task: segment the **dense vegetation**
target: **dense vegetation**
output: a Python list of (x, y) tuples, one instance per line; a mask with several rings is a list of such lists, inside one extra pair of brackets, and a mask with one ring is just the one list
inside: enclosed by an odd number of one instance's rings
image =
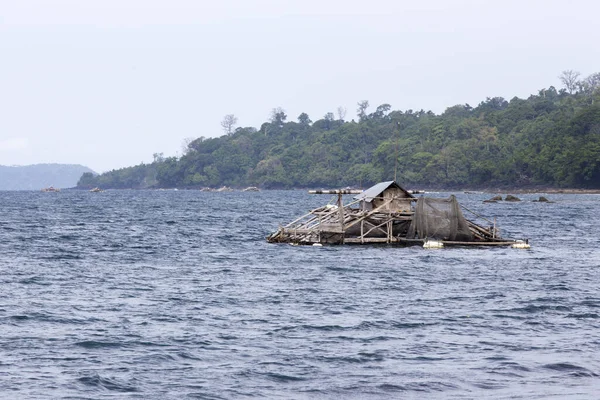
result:
[(128, 188), (157, 187), (216, 187), (224, 185), (235, 187), (258, 186), (265, 188), (365, 186), (380, 181), (393, 179), (397, 169), (397, 181), (414, 187), (421, 186), (452, 187), (531, 186), (600, 188), (600, 74), (595, 74), (580, 82), (574, 71), (565, 71), (560, 78), (567, 88), (559, 90), (549, 87), (526, 99), (514, 98), (508, 101), (500, 97), (487, 98), (474, 108), (467, 104), (452, 106), (440, 115), (424, 110), (393, 111), (388, 103), (378, 106), (373, 113), (368, 113), (368, 101), (358, 103), (357, 120), (345, 121), (343, 109), (336, 115), (329, 113), (314, 122), (303, 112), (296, 121), (288, 121), (284, 109), (274, 109), (270, 120), (259, 128), (233, 128), (236, 122), (234, 115), (227, 115), (222, 124), (226, 134), (216, 138), (198, 138), (188, 143), (184, 156), (164, 158), (156, 153), (154, 162), (97, 175), (84, 174), (79, 183), (79, 187)]

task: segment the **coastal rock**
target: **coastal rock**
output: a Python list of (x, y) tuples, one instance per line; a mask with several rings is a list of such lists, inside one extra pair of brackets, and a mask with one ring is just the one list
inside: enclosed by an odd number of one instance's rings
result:
[(504, 200), (506, 201), (513, 202), (519, 202), (522, 200), (517, 197), (512, 195), (507, 195)]
[(485, 203), (495, 203), (499, 201), (502, 201), (502, 197), (498, 195), (499, 196), (495, 196), (487, 200), (482, 201)]

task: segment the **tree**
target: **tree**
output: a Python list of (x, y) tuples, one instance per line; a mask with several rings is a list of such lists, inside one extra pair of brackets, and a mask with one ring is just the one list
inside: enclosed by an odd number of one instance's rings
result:
[(564, 85), (569, 93), (569, 94), (573, 94), (577, 87), (578, 82), (578, 78), (580, 75), (580, 73), (576, 71), (570, 70), (564, 70), (559, 77), (561, 81)]
[(358, 101), (357, 116), (359, 117), (359, 121), (363, 121), (367, 119), (367, 116), (366, 111), (369, 106), (369, 104), (368, 100), (363, 100), (359, 102)]
[(323, 119), (324, 119), (325, 123), (324, 125), (326, 130), (330, 130), (332, 127), (335, 120), (335, 117), (333, 113), (331, 112), (327, 112), (329, 113), (326, 113)]
[(390, 110), (391, 108), (392, 107), (388, 104), (383, 104), (379, 106), (376, 109), (375, 113), (371, 114), (372, 117), (376, 119), (380, 119), (385, 117)]
[(192, 152), (197, 152), (201, 150), (202, 145), (206, 138), (202, 136), (200, 136), (200, 137), (193, 140), (188, 144), (189, 149), (186, 154)]
[(287, 116), (284, 109), (280, 107), (277, 107), (272, 109), (270, 119), (271, 123), (279, 127), (282, 127), (285, 122), (287, 118)]
[(153, 153), (153, 162), (156, 163), (161, 163), (165, 161), (164, 153), (160, 152), (161, 153)]
[(487, 98), (474, 109), (467, 104), (450, 107), (440, 115), (422, 110), (392, 111), (387, 104), (381, 104), (372, 114), (367, 114), (368, 101), (358, 103), (362, 121), (355, 123), (343, 123), (335, 109), (313, 124), (306, 113), (299, 114), (297, 122), (287, 122), (285, 112), (280, 108), (274, 110), (271, 121), (264, 122), (259, 132), (254, 128), (236, 128), (233, 134), (207, 139), (200, 137), (189, 143), (187, 152), (181, 157), (168, 157), (156, 152), (155, 162), (109, 172), (98, 176), (85, 175), (79, 184), (107, 188), (184, 187), (215, 186), (312, 187), (316, 186), (339, 187), (359, 183), (365, 184), (390, 179), (398, 172), (398, 177), (403, 183), (455, 187), (477, 187), (535, 185), (600, 188), (600, 75), (596, 74), (584, 79), (579, 78), (571, 96), (561, 85), (560, 93), (554, 88), (543, 89), (524, 99), (514, 98), (509, 102), (499, 97)]
[(182, 154), (185, 155), (192, 151), (196, 150), (192, 147), (190, 145), (195, 139), (191, 137), (189, 137), (184, 139), (183, 140), (181, 145), (182, 149)]
[(338, 118), (340, 121), (344, 121), (347, 111), (348, 110), (344, 107), (340, 106), (337, 108), (337, 112)]
[(93, 173), (89, 172), (85, 173), (84, 172), (77, 184), (77, 186), (82, 187), (94, 187), (99, 186), (96, 184), (97, 180)]
[(234, 131), (234, 127), (237, 123), (238, 119), (232, 114), (229, 114), (224, 116), (223, 120), (221, 121), (221, 125), (224, 131), (227, 135), (231, 135)]
[(462, 105), (458, 105), (447, 109), (445, 115), (450, 110), (452, 110), (455, 116), (467, 117), (473, 111), (479, 115), (491, 115), (497, 112), (505, 109), (509, 106), (509, 102), (508, 102), (502, 97), (487, 97), (485, 101), (480, 102), (478, 106), (474, 110), (469, 104)]
[(303, 126), (309, 126), (312, 122), (307, 114), (303, 112), (298, 117), (298, 122)]
[(600, 73), (596, 73), (589, 75), (584, 81), (584, 85), (585, 91), (589, 93), (593, 93), (599, 89), (600, 89)]

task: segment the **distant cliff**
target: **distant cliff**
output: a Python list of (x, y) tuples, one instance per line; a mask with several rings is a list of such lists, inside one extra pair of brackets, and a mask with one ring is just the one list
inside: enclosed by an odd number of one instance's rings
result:
[(0, 190), (39, 190), (45, 187), (52, 186), (59, 188), (66, 188), (75, 187), (81, 176), (85, 173), (89, 173), (96, 174), (89, 168), (81, 165), (65, 164), (36, 164), (25, 166), (4, 166), (0, 165)]

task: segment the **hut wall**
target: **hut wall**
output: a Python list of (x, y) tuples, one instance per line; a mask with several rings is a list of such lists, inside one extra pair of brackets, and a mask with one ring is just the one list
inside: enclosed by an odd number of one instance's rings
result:
[(371, 211), (373, 208), (373, 203), (371, 202), (367, 202), (363, 200), (363, 201), (360, 202), (360, 206), (361, 210), (366, 211)]
[(400, 189), (391, 187), (387, 189), (377, 198), (373, 199), (373, 207), (378, 207), (385, 202), (394, 197), (394, 200), (387, 205), (381, 210), (392, 212), (405, 211), (410, 211), (410, 207), (411, 201), (409, 196), (405, 192)]

